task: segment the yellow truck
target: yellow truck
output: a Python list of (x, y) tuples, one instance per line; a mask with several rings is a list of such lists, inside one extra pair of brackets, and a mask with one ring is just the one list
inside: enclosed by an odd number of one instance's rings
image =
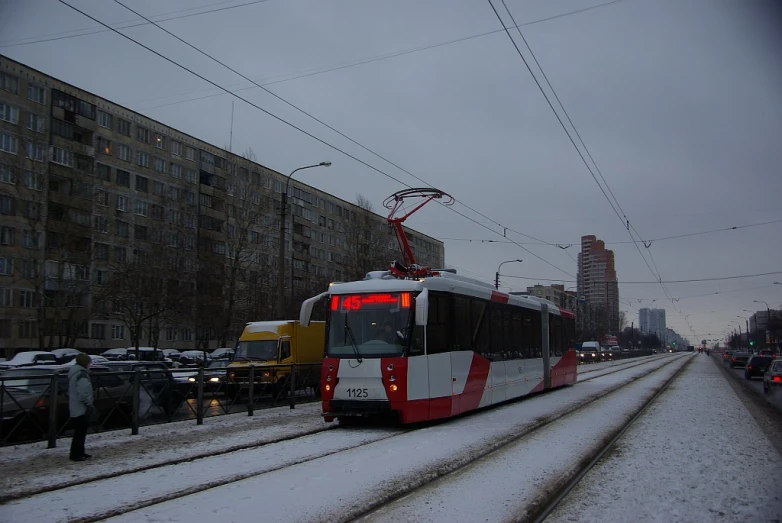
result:
[(270, 392), (275, 397), (287, 394), (291, 387), (291, 368), (295, 369), (294, 388), (298, 390), (313, 387), (317, 394), (320, 390), (320, 382), (325, 340), (325, 322), (312, 321), (306, 328), (293, 319), (280, 321), (261, 321), (248, 323), (241, 334), (237, 348), (227, 373), (227, 393), (234, 396), (240, 393), (248, 393), (250, 368), (253, 367), (254, 393)]

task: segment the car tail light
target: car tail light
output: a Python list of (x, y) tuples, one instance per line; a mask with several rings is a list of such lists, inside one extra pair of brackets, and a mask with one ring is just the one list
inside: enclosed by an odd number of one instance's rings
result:
[(750, 370), (754, 367), (751, 366), (746, 367), (749, 369), (747, 370)]
[(44, 398), (40, 398), (36, 403), (36, 407), (43, 407), (45, 406), (45, 402)]
[(771, 379), (776, 382), (782, 382), (782, 376), (775, 376)]

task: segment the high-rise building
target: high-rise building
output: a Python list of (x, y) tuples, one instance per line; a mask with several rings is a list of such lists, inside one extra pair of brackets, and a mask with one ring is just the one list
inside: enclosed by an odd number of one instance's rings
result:
[(639, 328), (642, 333), (652, 333), (657, 334), (660, 338), (664, 335), (667, 329), (666, 320), (666, 313), (665, 309), (655, 309), (643, 308), (639, 310)]
[[(255, 162), (252, 153), (241, 157), (0, 55), (0, 354), (7, 356), (20, 349), (68, 347), (90, 349), (130, 347), (137, 338), (140, 345), (182, 349), (232, 346), (246, 321), (276, 318), (280, 200), (287, 176)], [(398, 254), (398, 246), (384, 219), (366, 206), (348, 202), (293, 179), (289, 185), (283, 269), (289, 317), (294, 317), (301, 300), (323, 290), (330, 281), (360, 279), (370, 270), (384, 269)], [(444, 267), (444, 243), (409, 229), (408, 239), (419, 264)]]
[(581, 237), (581, 251), (578, 256), (578, 269), (577, 282), (578, 294), (587, 306), (600, 310), (604, 309), (607, 314), (607, 323), (606, 328), (609, 333), (617, 333), (619, 329), (619, 298), (614, 255), (613, 251), (606, 249), (603, 241), (598, 239), (593, 235), (587, 235)]

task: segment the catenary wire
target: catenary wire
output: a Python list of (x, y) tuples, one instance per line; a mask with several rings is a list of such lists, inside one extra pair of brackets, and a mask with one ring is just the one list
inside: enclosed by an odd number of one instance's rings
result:
[[(672, 284), (673, 283), (691, 283), (696, 282), (719, 281), (738, 279), (751, 278), (772, 275), (782, 274), (782, 271), (774, 271), (772, 272), (760, 273), (745, 275), (735, 275), (731, 276), (680, 280), (666, 280), (662, 283)], [(560, 278), (540, 278), (523, 276), (503, 275), (503, 277), (517, 278), (521, 279), (543, 281), (564, 282), (573, 283), (577, 280), (564, 280)], [(657, 281), (619, 281), (618, 285), (635, 284), (658, 284), (659, 280)]]
[[(206, 82), (220, 89), (277, 120), (293, 128), (315, 140), (392, 180), (406, 187), (411, 187), (410, 185), (345, 151), (335, 146), (299, 127), (287, 121), (252, 102), (233, 93), (216, 83), (171, 59), (103, 22), (63, 0), (57, 0), (61, 3), (69, 7), (75, 11), (103, 26), (161, 58)], [(573, 275), (519, 244), (520, 248), (547, 264), (572, 277)], [(451, 207), (452, 211), (496, 234), (500, 233)]]

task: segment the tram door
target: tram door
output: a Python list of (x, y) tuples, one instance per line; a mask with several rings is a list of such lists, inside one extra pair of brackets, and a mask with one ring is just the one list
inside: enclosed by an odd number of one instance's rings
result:
[(543, 375), (544, 389), (550, 388), (551, 384), (550, 351), (550, 342), (549, 313), (547, 304), (542, 304), (541, 309), (541, 320), (542, 334), (541, 338), (542, 342), (543, 370)]

